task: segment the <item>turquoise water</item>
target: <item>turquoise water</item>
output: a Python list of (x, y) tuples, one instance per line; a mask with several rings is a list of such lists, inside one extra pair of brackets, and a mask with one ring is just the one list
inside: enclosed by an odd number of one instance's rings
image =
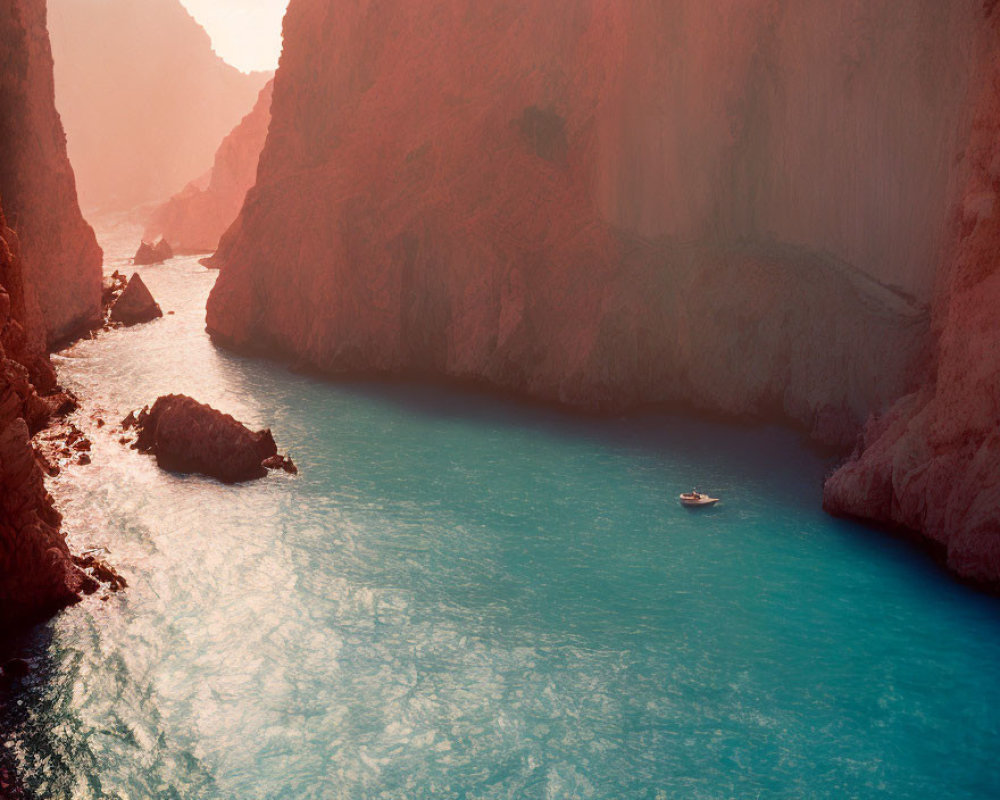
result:
[[(83, 343), (58, 359), (62, 378), (87, 398), (82, 418), (95, 440), (94, 465), (69, 470), (54, 485), (76, 548), (107, 546), (132, 586), (105, 604), (94, 598), (59, 616), (30, 642), (38, 669), (8, 717), (2, 742), (40, 798), (603, 798), (998, 797), (1000, 609), (997, 602), (956, 585), (913, 548), (863, 528), (829, 519), (819, 509), (824, 463), (782, 430), (750, 430), (663, 417), (598, 422), (452, 390), (373, 384), (331, 384), (218, 351), (203, 334), (203, 302), (215, 276), (190, 258), (141, 271), (170, 317)], [(162, 472), (87, 419), (95, 413), (112, 420), (168, 391), (188, 392), (257, 425), (270, 425), (302, 470), (238, 488)], [(695, 481), (725, 498), (717, 510), (686, 512), (673, 499)]]

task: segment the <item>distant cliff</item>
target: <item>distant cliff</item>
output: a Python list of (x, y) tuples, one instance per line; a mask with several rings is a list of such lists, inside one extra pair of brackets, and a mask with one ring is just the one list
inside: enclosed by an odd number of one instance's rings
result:
[(12, 0), (0, 7), (0, 196), (10, 225), (18, 233), (23, 273), (17, 275), (18, 286), (7, 285), (13, 296), (14, 308), (35, 351), (41, 352), (47, 345), (83, 331), (100, 319), (100, 287), (102, 254), (91, 227), (83, 220), (77, 201), (74, 174), (67, 157), (65, 136), (54, 104), (53, 65), (46, 27), (44, 0)]
[(216, 155), (213, 167), (206, 180), (193, 182), (152, 213), (144, 238), (152, 241), (164, 237), (176, 250), (192, 252), (216, 251), (221, 236), (237, 217), (248, 191), (255, 183), (260, 154), (265, 142), (269, 125), (273, 85), (271, 80), (261, 91), (254, 108), (223, 141)]
[(968, 579), (1000, 587), (1000, 20), (995, 12), (984, 45), (987, 53), (974, 96), (975, 118), (970, 142), (962, 157), (965, 177), (951, 230), (951, 238), (935, 308), (936, 354), (927, 383), (869, 424), (860, 452), (827, 482), (824, 505), (832, 512), (857, 516), (918, 532), (939, 547), (951, 569)]
[(88, 3), (77, 0), (49, 0), (50, 27), (56, 59), (56, 84), (58, 105), (66, 126), (70, 154), (79, 182), (83, 206), (122, 211), (141, 204), (162, 201), (181, 189), (192, 177), (208, 171), (217, 145), (252, 106), (269, 75), (264, 73), (242, 74), (213, 53), (210, 37), (177, 0), (102, 0)]

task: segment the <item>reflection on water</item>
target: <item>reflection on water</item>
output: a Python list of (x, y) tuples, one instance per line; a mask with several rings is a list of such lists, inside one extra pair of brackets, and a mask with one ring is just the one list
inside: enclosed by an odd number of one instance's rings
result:
[[(75, 547), (107, 546), (132, 586), (108, 603), (90, 599), (39, 631), (32, 645), (41, 666), (10, 713), (5, 744), (41, 798), (366, 798), (997, 797), (999, 616), (996, 602), (959, 587), (907, 546), (822, 515), (818, 508), (823, 465), (784, 432), (746, 430), (668, 418), (599, 422), (451, 391), (383, 384), (329, 384), (214, 349), (203, 332), (204, 302), (215, 275), (184, 257), (141, 273), (169, 317), (78, 345), (57, 359), (61, 377), (87, 399), (81, 415), (95, 443), (92, 466), (69, 470), (54, 484)], [(170, 391), (189, 393), (255, 425), (270, 425), (302, 471), (239, 487), (164, 473), (87, 419), (94, 413), (112, 421)], [(700, 514), (680, 509), (675, 497), (694, 483), (723, 497), (719, 508)]]

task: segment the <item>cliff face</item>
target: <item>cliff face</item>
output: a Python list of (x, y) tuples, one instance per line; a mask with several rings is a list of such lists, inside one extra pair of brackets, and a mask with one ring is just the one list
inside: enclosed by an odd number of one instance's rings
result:
[(192, 176), (207, 172), (219, 143), (251, 107), (269, 75), (262, 73), (244, 74), (224, 62), (212, 50), (210, 37), (177, 0), (102, 0), (88, 3), (77, 0), (49, 0), (50, 27), (56, 60), (56, 88), (59, 108), (67, 127), (70, 154), (79, 182), (83, 206), (123, 211), (144, 203), (158, 202), (178, 191)]
[(285, 47), (256, 185), (217, 254), (223, 270), (208, 305), (208, 328), (222, 342), (278, 349), (326, 370), (432, 374), (468, 378), (581, 406), (615, 409), (651, 402), (684, 403), (737, 415), (780, 415), (842, 445), (851, 441), (866, 417), (909, 389), (926, 342), (929, 299), (956, 175), (955, 159), (969, 131), (966, 94), (976, 58), (971, 46), (984, 14), (978, 4), (921, 0), (838, 3), (638, 2), (563, 0), (551, 3), (292, 0), (285, 22)]
[(79, 211), (73, 172), (67, 157), (65, 136), (54, 104), (53, 65), (46, 26), (44, 0), (13, 0), (0, 7), (0, 143), (0, 195), (10, 223), (19, 235), (23, 273), (17, 276), (18, 285), (8, 285), (18, 318), (23, 322), (32, 347), (40, 353), (49, 344), (80, 332), (100, 320), (100, 283), (102, 255), (93, 232)]
[(1000, 315), (1000, 39), (1000, 21), (995, 14), (986, 36), (984, 65), (980, 76), (972, 136), (964, 157), (967, 175), (951, 231), (951, 249), (934, 311), (938, 344), (933, 379), (918, 391), (899, 401), (889, 413), (869, 423), (862, 449), (826, 484), (825, 507), (833, 513), (853, 515), (918, 532), (941, 547), (951, 570), (974, 581), (1000, 586)]
[(144, 238), (151, 241), (165, 238), (175, 250), (201, 252), (216, 250), (221, 236), (237, 217), (248, 191), (255, 183), (260, 154), (265, 142), (270, 121), (273, 81), (269, 81), (261, 92), (253, 109), (222, 142), (207, 180), (195, 181), (152, 213)]
[[(43, 477), (31, 441), (31, 435), (47, 418), (51, 411), (37, 394), (35, 384), (42, 381), (54, 383), (54, 376), (46, 361), (37, 359), (25, 351), (21, 322), (13, 312), (12, 296), (0, 286), (0, 633), (8, 632), (24, 622), (77, 600), (84, 578), (72, 562), (65, 540), (60, 532), (61, 518), (45, 488)], [(20, 259), (17, 235), (9, 228), (0, 208), (0, 282), (14, 285), (23, 277), (24, 265)]]

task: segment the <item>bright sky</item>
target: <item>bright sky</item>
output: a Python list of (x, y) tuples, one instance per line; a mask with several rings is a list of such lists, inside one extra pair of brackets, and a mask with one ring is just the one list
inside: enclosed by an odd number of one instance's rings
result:
[(281, 23), (288, 0), (181, 0), (189, 11), (208, 32), (212, 39), (215, 51), (229, 63), (244, 71), (276, 69), (281, 49)]

